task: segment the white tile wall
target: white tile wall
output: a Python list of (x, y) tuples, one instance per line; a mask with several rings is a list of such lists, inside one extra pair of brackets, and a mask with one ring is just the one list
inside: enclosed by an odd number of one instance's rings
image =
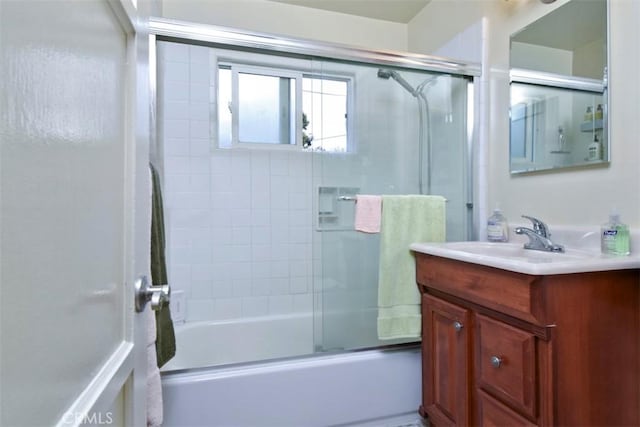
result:
[[(416, 111), (415, 100), (393, 84), (382, 85), (372, 70), (359, 70), (358, 81), (373, 79), (371, 85), (363, 84), (357, 87), (360, 106), (370, 106), (384, 99), (399, 107), (388, 110), (366, 108), (367, 120), (356, 121), (354, 134), (359, 136), (358, 156), (342, 155), (315, 157), (309, 153), (279, 150), (215, 149), (210, 94), (215, 92), (215, 58), (205, 47), (180, 45), (162, 42), (158, 54), (162, 69), (158, 73), (161, 90), (159, 96), (160, 136), (163, 148), (169, 252), (169, 273), (174, 289), (183, 289), (187, 300), (186, 320), (216, 320), (270, 314), (276, 315), (312, 311), (314, 300), (320, 308), (331, 306), (338, 311), (355, 299), (358, 306), (367, 308), (375, 306), (377, 272), (376, 263), (377, 242), (346, 239), (342, 236), (314, 232), (313, 199), (319, 185), (358, 187), (364, 192), (381, 193), (415, 192), (417, 144), (391, 142), (410, 140), (410, 135), (417, 132), (417, 122), (407, 114)], [(450, 173), (459, 167), (457, 157), (441, 153), (439, 168)], [(457, 188), (444, 188), (451, 180), (440, 182), (434, 176), (434, 181), (450, 199), (461, 199)], [(314, 264), (318, 282), (329, 296), (335, 290), (333, 299), (321, 294), (313, 295), (313, 278)], [(424, 77), (406, 71), (405, 76), (418, 85)], [(433, 121), (433, 131), (449, 137), (442, 129), (446, 126)], [(341, 332), (345, 325), (336, 321), (336, 331)], [(434, 113), (440, 109), (434, 99), (431, 105)], [(466, 35), (476, 34), (478, 27), (473, 26)], [(358, 292), (365, 286), (368, 293), (362, 297)], [(326, 256), (324, 266), (320, 261), (320, 256)], [(368, 327), (376, 323), (364, 320)]]
[(257, 150), (227, 150), (213, 148), (210, 93), (215, 93), (211, 55), (206, 47), (160, 42), (158, 47), (160, 92), (158, 98), (161, 123), (159, 135), (163, 147), (165, 196), (168, 249), (168, 270), (173, 289), (184, 291), (186, 298), (186, 321), (212, 320), (306, 312), (312, 309), (311, 263), (312, 211), (312, 174), (310, 153)]

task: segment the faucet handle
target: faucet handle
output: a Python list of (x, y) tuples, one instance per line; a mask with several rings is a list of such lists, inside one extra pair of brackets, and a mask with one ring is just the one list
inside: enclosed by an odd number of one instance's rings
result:
[(522, 217), (530, 220), (533, 224), (533, 230), (538, 234), (542, 236), (542, 237), (549, 238), (550, 236), (551, 235), (547, 226), (544, 222), (534, 217), (529, 216), (525, 215), (522, 215)]

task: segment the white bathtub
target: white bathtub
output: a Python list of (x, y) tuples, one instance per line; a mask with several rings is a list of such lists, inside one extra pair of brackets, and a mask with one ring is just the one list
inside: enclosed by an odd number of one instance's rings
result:
[(311, 354), (313, 350), (313, 319), (310, 313), (295, 314), (219, 321), (191, 322), (175, 326), (176, 342), (176, 356), (163, 367), (162, 371), (214, 366)]
[[(167, 372), (168, 363), (163, 370), (164, 427), (190, 427), (194, 426), (221, 427), (322, 427), (344, 425), (390, 426), (420, 425), (417, 410), (420, 403), (421, 358), (418, 346), (391, 350), (374, 350), (328, 355), (321, 355), (266, 362), (248, 363), (224, 367), (203, 368), (186, 371)], [(312, 316), (285, 316), (273, 319), (273, 325), (265, 319), (238, 324), (233, 322), (198, 322), (176, 328), (178, 350), (176, 358), (169, 363), (179, 369), (190, 366), (211, 366), (205, 360), (227, 363), (238, 361), (238, 356), (247, 357), (243, 351), (253, 352), (250, 358), (263, 351), (264, 359), (273, 358), (274, 340), (295, 341), (292, 336), (301, 324), (307, 328)], [(301, 354), (309, 354), (312, 349), (300, 347)]]

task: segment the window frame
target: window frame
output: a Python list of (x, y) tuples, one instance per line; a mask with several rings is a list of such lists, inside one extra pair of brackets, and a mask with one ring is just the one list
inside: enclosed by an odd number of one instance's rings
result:
[[(334, 153), (345, 154), (355, 151), (354, 125), (353, 121), (354, 115), (354, 109), (355, 77), (350, 74), (315, 72), (311, 70), (295, 70), (265, 65), (248, 64), (234, 60), (227, 59), (216, 61), (215, 68), (216, 75), (215, 80), (218, 87), (215, 92), (216, 99), (211, 103), (215, 106), (216, 122), (216, 149), (271, 149), (276, 150), (315, 151), (313, 145), (309, 148), (303, 148), (302, 127), (303, 101), (303, 78), (309, 78), (342, 81), (346, 83), (346, 146), (344, 151), (327, 151), (327, 153)], [(295, 144), (284, 144), (245, 142), (239, 140), (240, 121), (239, 108), (239, 73), (246, 73), (274, 77), (288, 78), (295, 81)], [(219, 97), (220, 69), (230, 70), (231, 74), (231, 146), (220, 146), (220, 120)]]
[[(260, 148), (283, 149), (295, 149), (302, 148), (302, 118), (300, 106), (302, 102), (302, 73), (289, 70), (234, 63), (218, 64), (218, 71), (222, 65), (231, 69), (231, 83), (232, 87), (231, 92), (231, 109), (232, 113), (231, 130), (232, 134), (231, 141), (231, 148)], [(288, 78), (295, 81), (295, 109), (292, 110), (295, 117), (295, 144), (281, 144), (250, 142), (244, 142), (240, 141), (239, 134), (240, 119), (239, 110), (239, 73), (255, 74), (263, 76)]]

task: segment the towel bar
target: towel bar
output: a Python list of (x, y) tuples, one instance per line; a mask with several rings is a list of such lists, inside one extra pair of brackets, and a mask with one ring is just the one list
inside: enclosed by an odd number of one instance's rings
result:
[[(338, 196), (337, 200), (342, 201), (350, 201), (357, 202), (357, 198), (354, 196)], [(448, 199), (445, 199), (445, 202), (448, 202)]]

